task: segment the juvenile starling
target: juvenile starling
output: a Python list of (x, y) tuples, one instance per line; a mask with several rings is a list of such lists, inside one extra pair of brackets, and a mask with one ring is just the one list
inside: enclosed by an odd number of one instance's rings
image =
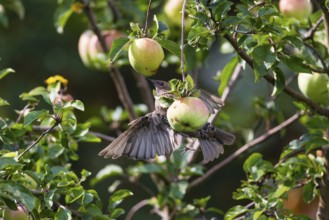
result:
[[(234, 135), (214, 127), (211, 123), (207, 123), (201, 128), (193, 132), (177, 132), (172, 129), (169, 124), (166, 115), (167, 109), (161, 105), (158, 98), (168, 93), (170, 89), (168, 82), (157, 80), (150, 80), (155, 87), (155, 110), (129, 123), (129, 128), (121, 134), (109, 145), (100, 152), (98, 156), (103, 156), (106, 158), (111, 157), (115, 159), (121, 156), (128, 156), (129, 158), (142, 159), (146, 159), (144, 160), (155, 158), (156, 155), (170, 155), (174, 149), (178, 147), (178, 140), (182, 137), (195, 140), (199, 143), (204, 158), (204, 162), (212, 161), (225, 151), (224, 150), (223, 145), (229, 145), (233, 143), (235, 139)], [(220, 98), (209, 93), (203, 90), (201, 90), (200, 98), (207, 106), (211, 114), (213, 114), (217, 111), (219, 111), (224, 104)]]

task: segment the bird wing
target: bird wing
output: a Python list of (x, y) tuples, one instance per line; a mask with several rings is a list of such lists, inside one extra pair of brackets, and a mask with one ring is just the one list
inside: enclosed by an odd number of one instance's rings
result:
[(199, 98), (206, 104), (211, 114), (215, 113), (214, 110), (221, 110), (221, 106), (222, 108), (224, 105), (224, 103), (222, 99), (204, 90), (201, 90), (201, 93)]
[(170, 126), (164, 117), (159, 114), (152, 112), (131, 122), (128, 129), (120, 135), (109, 145), (101, 151), (100, 150), (99, 156), (103, 156), (106, 158), (111, 157), (115, 159), (121, 156), (128, 156), (129, 158), (142, 159), (148, 159), (155, 158), (156, 155), (170, 155), (176, 146), (176, 138), (177, 134), (170, 129)]

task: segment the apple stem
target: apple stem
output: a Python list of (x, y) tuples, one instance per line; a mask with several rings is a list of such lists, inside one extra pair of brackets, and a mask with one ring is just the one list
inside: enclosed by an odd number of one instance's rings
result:
[(151, 4), (152, 0), (149, 0), (148, 5), (147, 11), (146, 12), (145, 25), (143, 33), (143, 37), (146, 37), (147, 36), (148, 24), (149, 14), (151, 6)]
[(184, 36), (185, 20), (185, 12), (186, 4), (187, 0), (184, 0), (182, 7), (182, 11), (181, 12), (182, 16), (181, 18), (182, 20), (181, 25), (181, 65), (182, 77), (182, 81), (185, 81), (184, 63)]

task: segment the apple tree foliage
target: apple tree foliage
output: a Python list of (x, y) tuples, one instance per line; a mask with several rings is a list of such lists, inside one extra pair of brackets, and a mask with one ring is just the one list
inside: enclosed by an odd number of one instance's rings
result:
[[(178, 150), (169, 158), (157, 158), (153, 161), (138, 161), (127, 167), (121, 167), (108, 158), (109, 164), (97, 173), (88, 172), (88, 165), (79, 173), (72, 170), (71, 163), (79, 159), (77, 152), (80, 142), (100, 142), (104, 136), (92, 132), (93, 126), (91, 122), (80, 122), (75, 113), (86, 108), (81, 100), (73, 100), (67, 92), (69, 82), (62, 76), (49, 77), (44, 83), (20, 95), (20, 99), (26, 104), (24, 108), (16, 111), (17, 118), (7, 118), (0, 116), (0, 204), (1, 216), (7, 210), (23, 209), (28, 219), (116, 219), (123, 216), (129, 219), (144, 206), (152, 207), (152, 215), (158, 215), (164, 219), (201, 219), (214, 217), (228, 219), (309, 219), (309, 217), (296, 215), (285, 206), (289, 191), (298, 188), (302, 188), (304, 202), (310, 202), (320, 196), (328, 205), (328, 198), (325, 194), (327, 172), (325, 164), (328, 160), (328, 148), (329, 110), (306, 97), (288, 83), (296, 77), (287, 78), (286, 70), (296, 72), (329, 74), (328, 49), (328, 1), (313, 1), (314, 9), (311, 16), (302, 20), (283, 17), (278, 10), (278, 2), (269, 0), (256, 1), (248, 0), (235, 1), (225, 0), (188, 0), (186, 6), (186, 23), (184, 40), (185, 58), (185, 72), (190, 73), (203, 65), (210, 52), (209, 48), (218, 40), (223, 44), (229, 45), (232, 57), (215, 79), (221, 83), (218, 89), (219, 96), (233, 88), (229, 85), (238, 68), (253, 70), (248, 76), (254, 79), (256, 86), (262, 79), (272, 86), (271, 99), (256, 102), (262, 120), (271, 122), (267, 130), (257, 138), (248, 141), (240, 130), (231, 126), (229, 116), (221, 117), (221, 126), (231, 130), (238, 138), (235, 144), (236, 154), (241, 154), (279, 132), (284, 136), (286, 126), (296, 121), (305, 127), (305, 134), (291, 141), (283, 150), (278, 161), (268, 161), (259, 153), (251, 154), (241, 167), (247, 176), (233, 194), (233, 199), (244, 202), (224, 212), (218, 207), (211, 207), (207, 205), (213, 195), (187, 200), (185, 196), (191, 189), (197, 189), (200, 184), (224, 166), (220, 157), (212, 167), (204, 166)], [(109, 73), (115, 77), (121, 67), (129, 65), (127, 48), (132, 40), (144, 36), (155, 38), (166, 51), (165, 63), (180, 66), (181, 38), (180, 27), (172, 23), (163, 15), (164, 1), (154, 0), (150, 3), (148, 28), (145, 28), (145, 15), (148, 8), (148, 1), (121, 0), (59, 0), (54, 17), (55, 28), (59, 34), (65, 34), (65, 26), (72, 16), (85, 20), (96, 34), (104, 29), (116, 29), (128, 35), (116, 40), (101, 59), (109, 65)], [(124, 103), (125, 111), (119, 111), (102, 108), (101, 117), (106, 125), (116, 120), (122, 130), (126, 129), (129, 118), (133, 118), (128, 108), (130, 104)], [(0, 0), (0, 24), (7, 28), (9, 24), (7, 13), (11, 10), (24, 19), (24, 4), (19, 0)], [(147, 196), (132, 208), (126, 210), (120, 207), (122, 201), (134, 196), (132, 191), (121, 188), (122, 179), (146, 190)], [(290, 118), (285, 119), (276, 98), (285, 93), (294, 106), (295, 114)], [(94, 187), (101, 182), (108, 181), (115, 179), (109, 187), (110, 195), (108, 201), (102, 201)], [(149, 176), (155, 186), (151, 192), (140, 179), (145, 176)], [(15, 69), (1, 67), (0, 83)], [(136, 105), (132, 107), (136, 115), (144, 115), (146, 111)], [(0, 97), (0, 108), (6, 108), (10, 101)], [(320, 203), (322, 213), (329, 213), (328, 207)], [(235, 161), (228, 156), (227, 162)], [(276, 146), (266, 145), (268, 149)]]

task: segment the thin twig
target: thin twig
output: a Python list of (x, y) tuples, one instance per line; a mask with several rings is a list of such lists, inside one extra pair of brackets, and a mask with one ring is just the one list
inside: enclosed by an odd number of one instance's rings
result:
[(88, 131), (87, 135), (88, 134), (90, 134), (95, 136), (101, 139), (108, 141), (113, 141), (115, 138), (111, 136), (106, 135), (101, 133), (92, 131)]
[[(109, 141), (113, 141), (115, 138), (111, 136), (106, 135), (101, 133), (92, 131), (87, 131), (89, 132), (86, 134), (90, 134), (95, 136), (103, 140)], [(32, 128), (33, 130), (38, 131), (45, 131), (49, 130), (49, 127), (39, 126), (37, 126), (33, 125)], [(52, 131), (53, 131), (58, 129), (52, 129)]]
[[(313, 110), (319, 114), (324, 116), (329, 117), (329, 110), (318, 105), (311, 100), (302, 95), (298, 93), (294, 90), (288, 87), (284, 87), (283, 91), (287, 94), (293, 98), (298, 101), (300, 101), (306, 104)], [(248, 65), (252, 68), (254, 68), (253, 61), (252, 57), (247, 54), (242, 48), (240, 48), (236, 40), (231, 36), (226, 34), (224, 36), (243, 60), (245, 60)], [(275, 79), (270, 75), (268, 74), (264, 76), (264, 79), (274, 86), (275, 83)]]
[(120, 19), (121, 19), (122, 16), (120, 12), (117, 8), (114, 1), (112, 0), (108, 0), (107, 2), (109, 7), (111, 10), (113, 14), (113, 22), (115, 23)]
[[(127, 111), (129, 114), (130, 120), (136, 119), (137, 117), (133, 107), (133, 103), (129, 94), (125, 83), (121, 73), (120, 72), (117, 68), (112, 65), (109, 70), (111, 76), (113, 80), (117, 90), (119, 98), (124, 107)], [(86, 0), (80, 0), (84, 5), (84, 9), (89, 21), (93, 31), (96, 35), (97, 36), (102, 48), (105, 53), (109, 53), (109, 49), (101, 32), (97, 25), (96, 19), (95, 15), (90, 7), (89, 2)]]
[(324, 19), (323, 20), (323, 16), (319, 18), (316, 22), (303, 36), (303, 40), (307, 40), (313, 38), (314, 35), (317, 30), (317, 29), (321, 23), (322, 23)]
[(57, 117), (54, 119), (56, 119), (54, 125), (52, 126), (41, 134), (36, 141), (35, 141), (29, 146), (18, 156), (18, 160), (23, 156), (31, 149), (40, 142), (40, 141), (45, 135), (49, 133), (62, 122), (61, 118)]
[(181, 65), (182, 77), (182, 81), (185, 81), (185, 77), (184, 64), (184, 58), (185, 60), (184, 53), (184, 40), (185, 36), (184, 38), (185, 22), (185, 14), (186, 4), (187, 0), (184, 0), (181, 13), (182, 14), (181, 21)]
[(151, 4), (152, 0), (149, 0), (148, 5), (147, 11), (146, 12), (145, 25), (143, 33), (143, 37), (146, 37), (147, 36), (148, 26), (149, 12), (150, 12)]
[(189, 190), (196, 186), (200, 184), (209, 178), (216, 172), (221, 169), (242, 154), (254, 146), (266, 140), (271, 136), (282, 130), (284, 128), (288, 126), (300, 118), (302, 114), (298, 112), (292, 116), (285, 121), (273, 128), (268, 131), (262, 135), (250, 142), (241, 147), (236, 151), (232, 154), (226, 158), (220, 163), (216, 165), (210, 169), (202, 176), (192, 181), (189, 186), (187, 190)]
[(143, 207), (149, 204), (149, 200), (148, 199), (144, 199), (137, 203), (131, 208), (126, 217), (125, 220), (131, 220), (133, 216), (134, 216), (137, 211), (138, 211)]

